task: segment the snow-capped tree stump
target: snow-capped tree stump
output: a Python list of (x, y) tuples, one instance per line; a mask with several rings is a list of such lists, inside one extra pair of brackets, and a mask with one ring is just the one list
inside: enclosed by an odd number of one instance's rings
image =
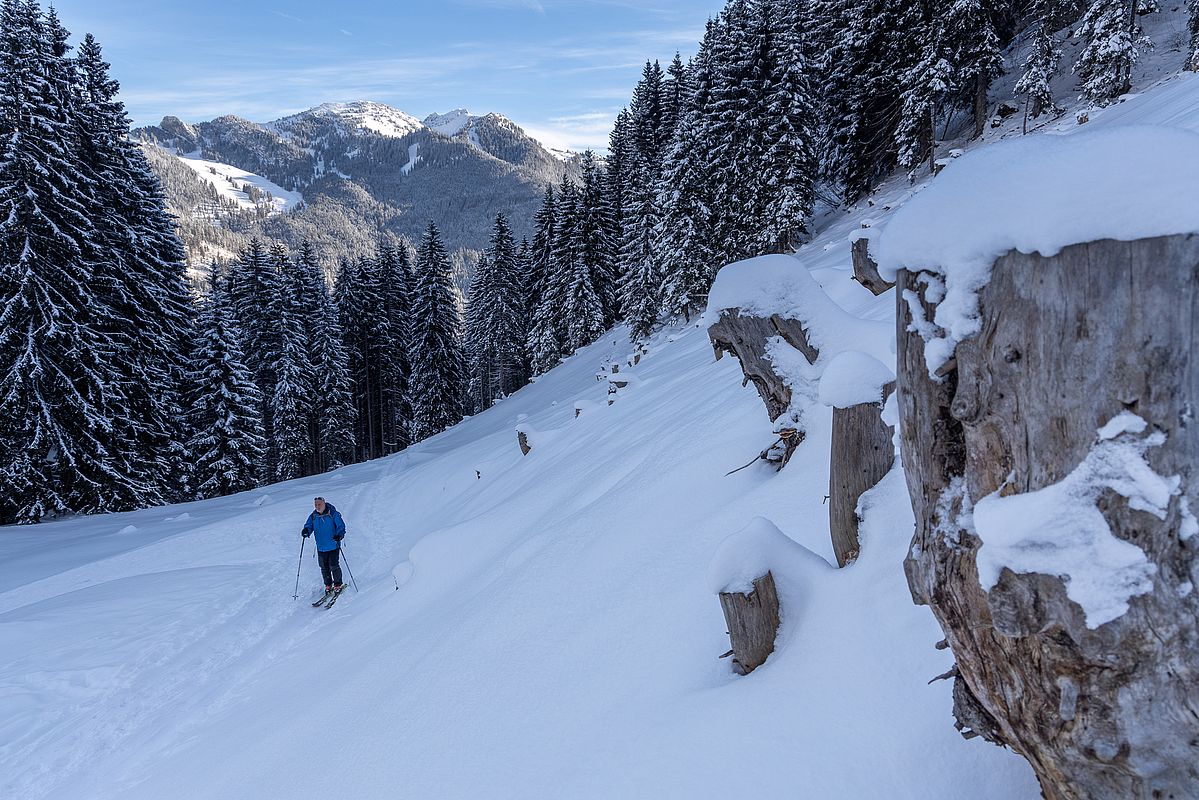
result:
[(743, 314), (735, 308), (722, 310), (719, 319), (707, 329), (718, 360), (727, 352), (733, 354), (740, 363), (746, 382), (752, 382), (766, 406), (770, 420), (775, 421), (787, 410), (791, 401), (791, 391), (781, 376), (774, 371), (773, 364), (766, 354), (767, 339), (779, 336), (802, 352), (810, 363), (815, 363), (819, 352), (809, 344), (807, 335), (799, 321), (782, 319), (777, 315), (767, 318)]
[(744, 676), (762, 664), (773, 651), (780, 621), (779, 602), (773, 575), (769, 572), (753, 581), (753, 590), (748, 595), (737, 592), (721, 592), (719, 596), (732, 646), (733, 670)]
[[(1199, 352), (1199, 236), (1178, 235), (1125, 242), (1106, 240), (1070, 246), (1051, 258), (1012, 251), (995, 262), (989, 283), (980, 291), (981, 333), (957, 345), (955, 358), (930, 379), (921, 336), (908, 328), (913, 316), (903, 294), (914, 292), (927, 320), (934, 310), (917, 275), (900, 271), (897, 289), (898, 378), (903, 461), (917, 523), (905, 570), (915, 603), (929, 605), (944, 630), (969, 695), (979, 706), (959, 721), (967, 728), (987, 727), (986, 738), (1006, 744), (1029, 760), (1048, 799), (1199, 797), (1199, 605), (1196, 526), (1187, 509), (1199, 509), (1194, 467), (1199, 459), (1199, 365), (1193, 360)], [(1169, 484), (1178, 475), (1178, 495), (1166, 493), (1158, 515), (1129, 500), (1116, 465), (1099, 463), (1101, 487), (1087, 504), (1100, 512), (1119, 548), (1142, 550), (1148, 576), (1116, 611), (1088, 621), (1084, 589), (1055, 574), (1016, 572), (1004, 565), (989, 592), (980, 582), (981, 500), (994, 504), (1059, 484), (1101, 445), (1127, 429), (1126, 442), (1139, 427), (1104, 427), (1124, 411), (1146, 422), (1144, 434), (1165, 439), (1143, 450), (1144, 467)], [(1035, 528), (1040, 515), (1017, 521), (1044, 537), (1047, 551), (1072, 545), (1063, 529)], [(1101, 554), (1088, 563), (1069, 567), (1076, 574), (1105, 563)]]
[[(518, 443), (523, 456), (527, 456), (532, 448), (528, 440), (526, 432), (522, 430), (517, 432), (518, 436)], [(578, 415), (578, 411), (576, 408), (576, 418)]]
[(868, 252), (869, 238), (862, 237), (853, 241), (851, 247), (851, 256), (853, 271), (853, 278), (876, 296), (880, 295), (894, 287), (895, 284), (888, 282), (880, 276), (877, 264)]
[(829, 516), (832, 544), (839, 566), (844, 566), (857, 558), (860, 549), (856, 508), (862, 494), (877, 484), (892, 467), (894, 459), (892, 439), (894, 430), (881, 421), (882, 405), (896, 386), (893, 381), (884, 387), (883, 401), (833, 409), (833, 418), (829, 490)]

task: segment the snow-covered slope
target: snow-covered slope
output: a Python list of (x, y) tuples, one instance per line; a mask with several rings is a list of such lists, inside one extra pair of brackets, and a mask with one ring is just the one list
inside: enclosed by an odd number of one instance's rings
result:
[[(6, 657), (0, 664), (0, 796), (29, 798), (294, 797), (725, 797), (742, 791), (814, 797), (950, 798), (978, 774), (977, 798), (1034, 796), (1031, 774), (1016, 756), (954, 733), (948, 683), (925, 684), (951, 663), (930, 614), (910, 604), (900, 567), (912, 524), (901, 474), (895, 471), (873, 495), (863, 558), (840, 573), (831, 569), (825, 507), (829, 419), (819, 415), (788, 470), (749, 469), (724, 477), (772, 439), (763, 408), (731, 359), (715, 362), (702, 328), (693, 327), (655, 340), (612, 406), (596, 366), (629, 354), (624, 331), (617, 330), (498, 406), (397, 456), (224, 499), (3, 531), (0, 535), (0, 631)], [(746, 679), (731, 674), (720, 606), (705, 584), (708, 564), (722, 540), (763, 515), (813, 552), (779, 576), (786, 607), (780, 650)], [(292, 599), (302, 523), (316, 493), (335, 503), (348, 521), (347, 556), (359, 586), (328, 613), (305, 603), (319, 582), (315, 561), (304, 553), (299, 602)], [(534, 450), (521, 457), (515, 425), (526, 429)]]
[[(281, 213), (291, 210), (304, 201), (301, 192), (287, 190), (263, 177), (234, 166), (201, 158), (197, 154), (177, 155), (180, 161), (193, 170), (203, 179), (214, 186), (222, 197), (232, 200), (244, 209), (254, 209), (262, 205), (269, 208), (270, 213)], [(264, 193), (269, 193), (270, 197), (261, 196), (254, 198), (251, 189)]]
[[(913, 527), (903, 476), (896, 468), (865, 498), (862, 557), (844, 570), (832, 570), (826, 507), (830, 411), (816, 402), (806, 411), (807, 437), (781, 474), (762, 464), (725, 476), (774, 440), (762, 406), (731, 358), (715, 362), (702, 327), (661, 333), (611, 404), (595, 369), (629, 353), (619, 329), (499, 405), (400, 455), (230, 498), (0, 531), (0, 797), (45, 798), (277, 797), (596, 798), (720, 798), (743, 795), (824, 798), (1032, 798), (1038, 794), (1031, 772), (1017, 755), (954, 733), (948, 682), (925, 683), (952, 663), (930, 612), (912, 605), (901, 567)], [(776, 572), (785, 613), (779, 648), (758, 671), (739, 678), (717, 657), (729, 644), (708, 571), (725, 538), (747, 527), (767, 532), (762, 516), (794, 541)], [(849, 236), (878, 229), (920, 187), (897, 175), (857, 209), (827, 212), (799, 259), (839, 308), (863, 321), (892, 322), (894, 297), (873, 297), (849, 278)], [(326, 613), (305, 603), (320, 579), (309, 550), (300, 561), (302, 599), (292, 600), (301, 525), (317, 493), (336, 504), (348, 521), (347, 556), (359, 587)], [(1088, 126), (1145, 122), (1195, 126), (1199, 81), (1183, 75), (1095, 115)], [(1011, 118), (988, 132), (988, 140), (1019, 134)], [(519, 424), (534, 448), (522, 458), (515, 437)], [(885, 359), (886, 342), (870, 350)]]

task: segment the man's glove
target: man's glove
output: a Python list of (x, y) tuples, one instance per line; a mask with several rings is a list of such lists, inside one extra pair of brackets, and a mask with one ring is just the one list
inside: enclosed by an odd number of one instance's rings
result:
[(333, 536), (334, 540), (339, 542), (344, 539), (345, 534), (344, 533), (342, 534), (338, 534)]
[(302, 536), (302, 537), (307, 538), (311, 535), (311, 531), (307, 528), (303, 528), (301, 532)]

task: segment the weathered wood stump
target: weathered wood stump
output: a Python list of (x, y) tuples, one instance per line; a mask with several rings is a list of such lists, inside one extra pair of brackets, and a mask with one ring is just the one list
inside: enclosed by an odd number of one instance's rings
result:
[[(1029, 760), (1049, 800), (1199, 797), (1199, 596), (1191, 509), (1199, 509), (1195, 467), (1199, 452), (1199, 367), (1193, 354), (1199, 353), (1199, 235), (1121, 242), (1106, 240), (1067, 247), (1052, 258), (1011, 252), (996, 261), (990, 282), (980, 291), (981, 333), (957, 345), (955, 358), (936, 381), (928, 376), (922, 337), (907, 328), (913, 318), (903, 293), (914, 291), (928, 320), (934, 310), (917, 275), (900, 272), (896, 295), (902, 456), (918, 527), (904, 568), (915, 603), (929, 605), (947, 635), (964, 685), (965, 728), (985, 727), (987, 739), (1007, 744)], [(1125, 410), (1140, 416), (1165, 442), (1144, 451), (1145, 464), (1160, 476), (1179, 476), (1179, 494), (1168, 498), (1162, 519), (1108, 486), (1094, 503), (1115, 538), (1139, 548), (1152, 566), (1150, 583), (1128, 598), (1128, 610), (1088, 627), (1085, 610), (1068, 596), (1064, 577), (1002, 568), (989, 592), (980, 583), (975, 505), (988, 496), (1021, 495), (1060, 483), (1097, 447), (1097, 430)], [(1037, 532), (1055, 542), (1056, 528)]]
[(807, 335), (799, 321), (783, 319), (777, 315), (766, 318), (741, 313), (739, 309), (723, 309), (718, 320), (707, 329), (718, 360), (727, 352), (733, 354), (740, 363), (746, 382), (752, 382), (766, 406), (771, 421), (777, 420), (789, 407), (791, 400), (791, 390), (776, 372), (766, 353), (767, 340), (778, 335), (802, 352), (811, 364), (816, 362), (819, 352), (809, 344)]
[(832, 544), (839, 566), (843, 566), (857, 559), (860, 547), (856, 509), (860, 496), (874, 486), (888, 473), (894, 463), (893, 429), (884, 423), (880, 416), (883, 405), (896, 386), (893, 381), (884, 387), (883, 401), (833, 409), (833, 417), (829, 489), (829, 516)]
[[(518, 443), (522, 453), (522, 455), (527, 456), (532, 449), (525, 431), (518, 431)], [(576, 409), (576, 416), (578, 415), (578, 411)]]
[(853, 279), (877, 296), (893, 288), (895, 284), (887, 281), (880, 276), (877, 264), (868, 252), (869, 238), (861, 238), (853, 241), (851, 247), (851, 257), (853, 268)]
[(762, 664), (773, 651), (780, 620), (779, 602), (773, 575), (769, 572), (753, 581), (753, 590), (748, 595), (737, 592), (721, 592), (719, 596), (732, 646), (733, 668), (738, 674), (745, 675)]

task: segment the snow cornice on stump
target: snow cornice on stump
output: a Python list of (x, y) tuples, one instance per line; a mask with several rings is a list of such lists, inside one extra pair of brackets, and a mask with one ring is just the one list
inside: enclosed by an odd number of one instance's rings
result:
[(926, 354), (930, 375), (949, 361), (957, 344), (979, 332), (978, 292), (989, 282), (993, 262), (1011, 250), (1050, 257), (1071, 245), (1108, 239), (1127, 241), (1199, 231), (1199, 206), (1193, 202), (1194, 187), (1199, 184), (1199, 134), (1181, 129), (1155, 126), (1125, 126), (1062, 136), (1031, 136), (982, 147), (949, 164), (933, 182), (896, 212), (876, 240), (879, 274), (892, 282), (900, 270), (935, 275), (934, 317), (915, 320), (929, 345)]

